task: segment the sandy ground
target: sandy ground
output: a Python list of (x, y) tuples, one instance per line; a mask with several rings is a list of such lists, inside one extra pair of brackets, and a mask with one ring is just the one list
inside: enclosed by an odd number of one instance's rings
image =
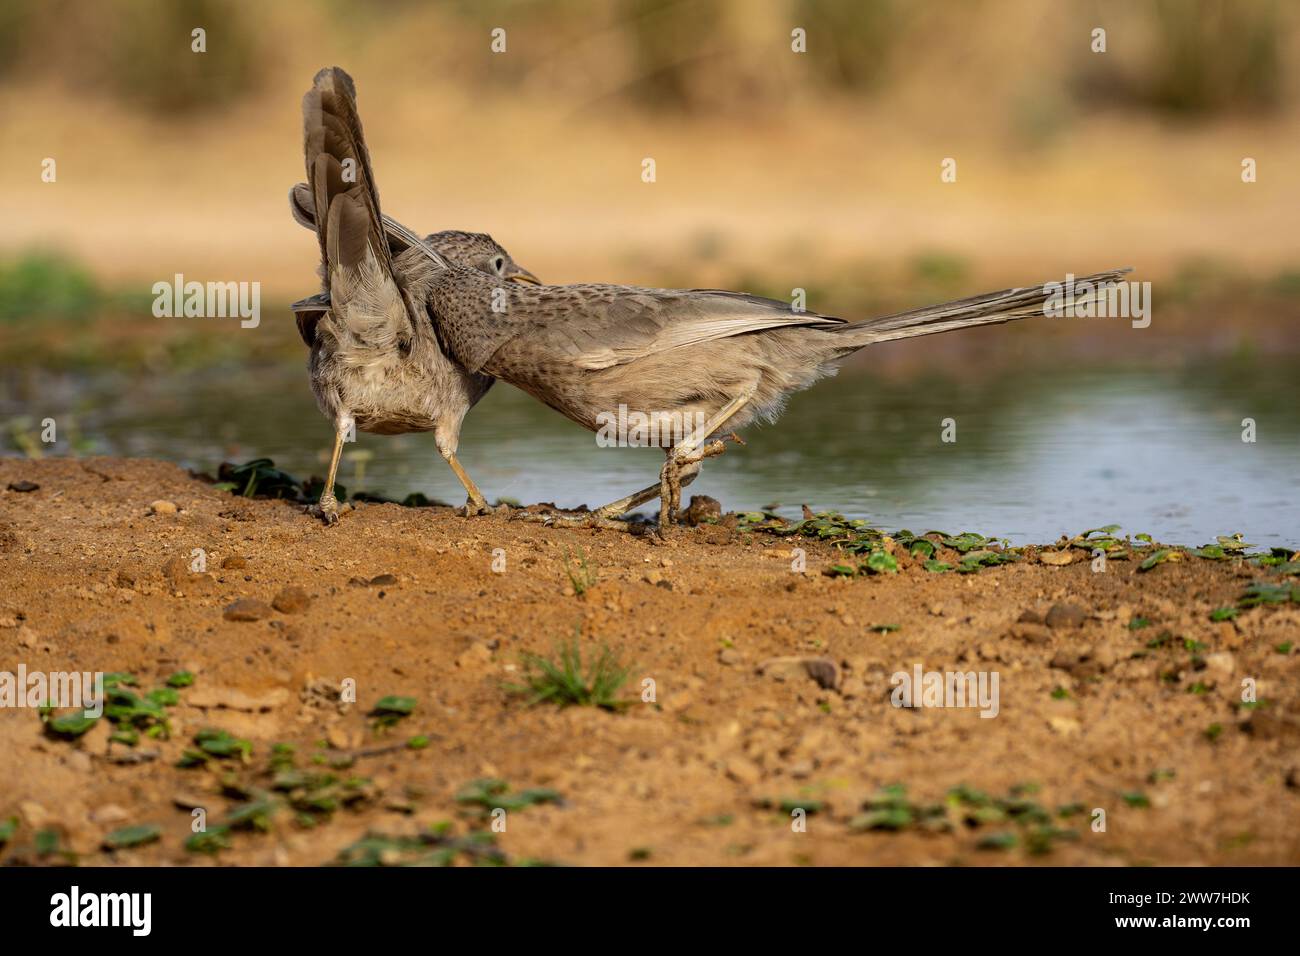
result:
[[(1297, 604), (1245, 609), (1235, 620), (1212, 622), (1210, 611), (1235, 603), (1249, 581), (1277, 576), (1239, 562), (1177, 561), (1140, 574), (1133, 561), (1048, 567), (1036, 557), (969, 575), (932, 574), (907, 562), (898, 575), (836, 579), (821, 572), (841, 558), (827, 545), (708, 525), (678, 530), (665, 541), (608, 532), (551, 529), (499, 516), (464, 519), (447, 510), (366, 504), (326, 529), (286, 502), (234, 498), (165, 463), (103, 459), (26, 461), (0, 460), (0, 669), (129, 671), (143, 694), (183, 669), (196, 676), (166, 711), (171, 735), (110, 743), (107, 719), (73, 741), (46, 734), (34, 709), (0, 709), (0, 822), (16, 817), (0, 862), (327, 864), (365, 834), (443, 833), (430, 846), (491, 827), (455, 796), (477, 778), (500, 778), (511, 789), (484, 797), (482, 811), (507, 806), (496, 845), (510, 860), (580, 864), (1295, 864), (1300, 862), (1300, 655), (1285, 643), (1300, 638)], [(632, 668), (624, 711), (527, 704), (504, 686), (520, 679), (522, 652), (547, 653), (580, 628), (587, 648), (606, 643)], [(891, 673), (924, 669), (999, 672), (999, 715), (983, 720), (974, 709), (904, 709), (891, 706)], [(216, 825), (263, 800), (267, 829), (234, 829), (217, 855), (186, 851), (195, 805)], [(176, 767), (195, 734), (211, 726), (250, 742), (252, 753)], [(416, 698), (415, 712), (385, 729), (368, 711), (389, 694)], [(160, 838), (135, 848), (104, 849), (109, 834), (138, 825), (156, 825)], [(283, 777), (291, 763), (304, 773), (338, 775), (327, 800)], [(583, 558), (596, 583), (577, 594), (566, 569)], [(1239, 707), (1243, 678), (1254, 678), (1262, 707)], [(792, 572), (792, 547), (807, 549), (807, 573)], [(335, 700), (346, 679), (355, 682), (357, 704)], [(242, 621), (226, 608), (244, 598), (255, 603)], [(206, 571), (189, 570), (194, 548), (205, 551)], [(380, 857), (395, 862), (407, 852), (388, 842)], [(151, 513), (155, 499), (174, 503), (176, 513)], [(880, 788), (899, 784), (907, 795), (879, 798)], [(654, 702), (641, 701), (644, 680), (653, 680)], [(1094, 810), (1105, 810), (1105, 832), (1094, 830)], [(820, 664), (767, 664), (787, 656)]]

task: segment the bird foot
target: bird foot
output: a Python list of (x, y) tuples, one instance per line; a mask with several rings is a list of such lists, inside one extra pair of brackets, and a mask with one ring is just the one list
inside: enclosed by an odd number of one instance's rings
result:
[[(669, 454), (661, 472), (661, 506), (658, 525), (662, 537), (669, 526), (677, 522), (681, 506), (682, 471), (706, 459), (720, 455), (725, 451), (725, 440), (719, 439), (708, 443), (694, 453), (680, 454), (675, 450)], [(734, 434), (728, 438), (739, 441), (739, 437)]]
[(508, 506), (504, 506), (500, 509), (495, 509), (482, 499), (476, 501), (472, 498), (469, 498), (464, 505), (456, 509), (456, 514), (461, 517), (470, 517), (491, 515), (503, 510), (508, 512)]
[(332, 526), (338, 523), (341, 514), (352, 509), (350, 504), (341, 507), (333, 494), (323, 494), (316, 504), (308, 506), (305, 510), (307, 514), (322, 521), (327, 526)]
[(633, 531), (632, 523), (618, 520), (596, 511), (591, 513), (566, 515), (551, 513), (521, 513), (514, 516), (513, 520), (529, 521), (543, 524), (548, 527), (567, 528), (589, 528), (629, 532)]

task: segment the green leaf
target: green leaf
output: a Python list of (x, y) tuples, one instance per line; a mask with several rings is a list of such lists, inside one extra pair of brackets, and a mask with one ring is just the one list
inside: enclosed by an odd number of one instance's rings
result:
[(46, 727), (49, 732), (55, 735), (68, 738), (80, 737), (95, 725), (99, 717), (87, 717), (83, 711), (77, 711), (70, 714), (48, 720)]
[(872, 574), (893, 573), (898, 573), (898, 565), (896, 559), (886, 551), (874, 551), (868, 558), (864, 565), (867, 571)]
[(161, 829), (155, 825), (147, 824), (126, 827), (112, 832), (105, 838), (104, 843), (105, 848), (112, 850), (145, 845), (159, 840), (161, 836)]
[(1164, 548), (1156, 551), (1140, 563), (1139, 567), (1139, 571), (1148, 571), (1160, 564), (1168, 560), (1174, 552), (1174, 549)]
[(169, 687), (176, 688), (182, 688), (191, 686), (194, 682), (195, 676), (192, 672), (186, 671), (181, 671), (171, 675), (166, 682)]

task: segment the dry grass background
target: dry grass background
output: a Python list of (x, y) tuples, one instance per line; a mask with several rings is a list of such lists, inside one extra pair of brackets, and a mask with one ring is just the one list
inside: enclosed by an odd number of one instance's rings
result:
[[(57, 248), (83, 260), (103, 282), (145, 287), (178, 271), (199, 279), (261, 280), (267, 296), (294, 296), (314, 289), (314, 244), (287, 216), (286, 189), (302, 177), (298, 101), (317, 67), (337, 63), (353, 72), (387, 212), (419, 228), (466, 227), (489, 230), (546, 279), (706, 285), (755, 277), (776, 292), (827, 280), (849, 284), (915, 272), (915, 262), (939, 251), (989, 280), (1037, 278), (1131, 263), (1156, 279), (1199, 259), (1223, 262), (1263, 279), (1300, 261), (1291, 211), (1300, 199), (1300, 80), (1293, 72), (1297, 11), (1273, 0), (1161, 2), (999, 0), (714, 2), (344, 3), (125, 0), (109, 3), (16, 1), (6, 4), (0, 80), (0, 180), (4, 206), (0, 259), (34, 246)], [(808, 29), (808, 54), (789, 52), (792, 27)], [(1240, 182), (1242, 156), (1258, 159), (1259, 183)], [(1090, 30), (1108, 28), (1108, 53), (1089, 52)], [(958, 183), (940, 183), (940, 160), (958, 159)], [(207, 29), (207, 54), (190, 52), (191, 26)], [(508, 52), (491, 54), (489, 30), (507, 29)], [(41, 183), (41, 159), (58, 161), (58, 182)], [(641, 159), (657, 160), (658, 182), (641, 182)]]

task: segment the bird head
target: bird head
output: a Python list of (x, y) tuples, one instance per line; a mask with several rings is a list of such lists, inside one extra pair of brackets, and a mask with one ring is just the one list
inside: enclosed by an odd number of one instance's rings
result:
[(534, 284), (541, 284), (540, 280), (530, 272), (517, 264), (506, 250), (488, 234), (446, 230), (427, 236), (425, 240), (439, 253), (455, 265), (478, 270), (509, 281)]

